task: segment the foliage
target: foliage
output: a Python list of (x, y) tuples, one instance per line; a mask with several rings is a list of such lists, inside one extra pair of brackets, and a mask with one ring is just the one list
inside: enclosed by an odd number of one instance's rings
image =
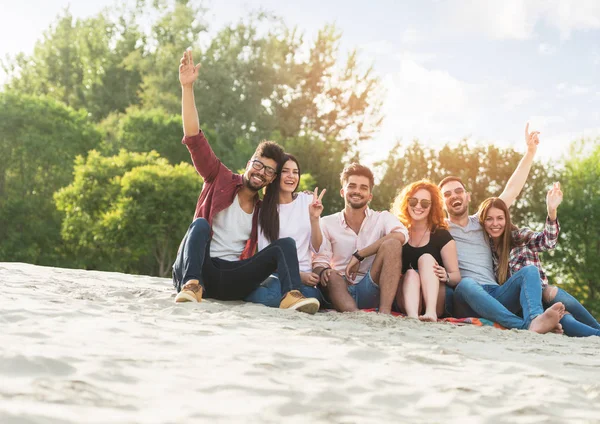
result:
[(130, 105), (138, 102), (138, 90), (141, 79), (140, 70), (127, 65), (131, 56), (140, 53), (139, 47), (146, 41), (135, 21), (135, 15), (124, 11), (117, 18), (111, 19), (106, 11), (87, 19), (74, 19), (67, 8), (44, 34), (44, 39), (37, 41), (32, 55), (19, 54), (12, 61), (2, 64), (9, 77), (7, 88), (16, 92), (48, 96), (76, 109), (86, 108), (96, 120), (103, 118), (112, 111), (122, 112)]
[[(376, 188), (373, 205), (374, 208), (388, 209), (397, 193), (407, 184), (422, 178), (427, 178), (437, 184), (446, 176), (454, 175), (462, 179), (471, 195), (471, 213), (475, 213), (480, 203), (488, 197), (499, 195), (518, 164), (523, 155), (512, 149), (505, 149), (492, 145), (468, 146), (468, 141), (464, 140), (454, 147), (446, 145), (439, 151), (426, 147), (415, 141), (404, 149), (398, 143), (392, 151), (396, 153), (382, 163), (386, 171), (380, 183)], [(546, 188), (552, 179), (551, 171), (538, 162), (534, 162), (526, 184), (516, 203), (511, 209), (513, 220), (518, 225), (527, 225), (531, 222), (543, 222), (545, 215), (545, 198)]]
[(561, 226), (561, 235), (552, 262), (557, 282), (567, 283), (568, 290), (585, 304), (597, 318), (600, 314), (600, 227), (600, 137), (592, 141), (580, 141), (572, 144), (570, 154), (565, 161), (565, 167), (561, 182), (561, 187), (564, 194), (564, 199), (558, 210), (558, 215)]
[(195, 202), (201, 189), (201, 179), (189, 164), (171, 165), (154, 151), (147, 153), (133, 153), (122, 150), (117, 156), (105, 157), (94, 151), (90, 152), (87, 158), (77, 157), (73, 182), (55, 194), (56, 206), (64, 215), (61, 234), (79, 261), (78, 266), (90, 269), (113, 270), (160, 275), (168, 275), (179, 241), (192, 219)]
[(59, 254), (61, 243), (59, 230), (60, 218), (54, 207), (52, 197), (54, 191), (67, 184), (71, 178), (73, 160), (77, 155), (84, 154), (99, 143), (99, 135), (88, 121), (85, 111), (76, 111), (50, 98), (29, 96), (8, 92), (0, 94), (0, 261), (20, 261), (44, 264), (62, 263)]

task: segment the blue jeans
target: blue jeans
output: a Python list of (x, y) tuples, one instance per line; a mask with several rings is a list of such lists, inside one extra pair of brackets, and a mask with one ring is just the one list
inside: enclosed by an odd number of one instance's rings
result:
[[(462, 316), (479, 316), (494, 321), (507, 328), (528, 329), (534, 318), (543, 313), (542, 300), (542, 292), (539, 271), (535, 266), (526, 266), (513, 275), (502, 285), (482, 285), (470, 278), (463, 278), (455, 290), (455, 304), (458, 308), (454, 311)], [(520, 309), (523, 313), (523, 318), (515, 315)], [(465, 308), (463, 304), (459, 309), (457, 303), (467, 304), (469, 308)]]
[(204, 296), (222, 300), (242, 300), (258, 287), (268, 276), (277, 271), (280, 277), (281, 291), (284, 294), (294, 289), (299, 289), (302, 284), (300, 278), (296, 246), (295, 241), (291, 238), (284, 238), (277, 240), (250, 258), (238, 261), (229, 261), (218, 258), (210, 258), (210, 251), (211, 229), (206, 219), (198, 218), (192, 222), (180, 245), (173, 268), (173, 283), (178, 292), (188, 280), (197, 279), (204, 290)]
[(443, 317), (450, 317), (454, 316), (455, 311), (454, 302), (454, 289), (447, 285), (445, 285), (445, 305), (444, 309), (445, 313), (444, 313)]
[(369, 270), (361, 280), (356, 284), (348, 285), (348, 291), (354, 300), (359, 309), (371, 309), (379, 307), (380, 299), (380, 287), (373, 281)]
[[(244, 301), (249, 302), (262, 304), (271, 307), (279, 307), (283, 295), (280, 282), (277, 274), (272, 274), (265, 280), (253, 291), (249, 295), (244, 298)], [(320, 301), (321, 307), (327, 307), (328, 302), (325, 301), (321, 292), (318, 287), (308, 286), (303, 284), (299, 289), (306, 298), (315, 298)]]
[(562, 302), (569, 313), (560, 321), (566, 336), (577, 337), (600, 336), (600, 324), (578, 300), (568, 293), (559, 287), (557, 293), (552, 301), (548, 303), (544, 303), (545, 308), (549, 307), (558, 302)]

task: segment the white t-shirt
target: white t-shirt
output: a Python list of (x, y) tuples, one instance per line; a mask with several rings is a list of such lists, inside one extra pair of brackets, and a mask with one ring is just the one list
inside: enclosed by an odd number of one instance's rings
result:
[(468, 223), (464, 228), (447, 220), (449, 227), (449, 231), (456, 243), (459, 268), (462, 278), (469, 277), (483, 285), (497, 285), (496, 278), (494, 273), (492, 255), (490, 247), (484, 235), (484, 230), (479, 221), (478, 216), (474, 214), (469, 216)]
[[(299, 193), (291, 203), (278, 205), (279, 215), (279, 238), (292, 237), (296, 243), (300, 272), (312, 272), (312, 264), (311, 229), (309, 210), (309, 206), (313, 198), (313, 194)], [(258, 251), (262, 250), (270, 244), (262, 232), (262, 228), (259, 224), (258, 241)]]
[(230, 261), (238, 261), (251, 235), (253, 213), (247, 214), (241, 207), (237, 194), (232, 204), (227, 208), (217, 213), (213, 220), (212, 227), (213, 235), (210, 247), (210, 256), (213, 258), (219, 258)]

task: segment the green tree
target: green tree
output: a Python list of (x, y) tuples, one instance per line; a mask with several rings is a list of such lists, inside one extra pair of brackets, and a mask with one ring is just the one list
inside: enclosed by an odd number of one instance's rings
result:
[(557, 282), (562, 282), (567, 284), (568, 291), (577, 297), (596, 317), (600, 316), (600, 170), (600, 137), (587, 142), (582, 141), (573, 143), (571, 147), (570, 154), (565, 161), (564, 170), (560, 179), (564, 198), (563, 202), (559, 208), (558, 215), (561, 225), (561, 233), (557, 248), (552, 257), (551, 262)]
[(106, 10), (94, 17), (85, 19), (75, 19), (67, 8), (57, 19), (44, 34), (43, 38), (37, 42), (31, 55), (19, 54), (13, 59), (2, 65), (9, 77), (6, 87), (20, 93), (46, 95), (62, 102), (76, 109), (86, 108), (95, 120), (100, 120), (112, 111), (123, 111), (130, 105), (138, 102), (138, 92), (141, 81), (140, 70), (130, 65), (137, 63), (130, 58), (143, 53), (144, 37), (135, 22), (136, 12), (121, 9), (121, 16), (112, 20)]
[(75, 157), (95, 147), (100, 141), (99, 134), (88, 121), (86, 111), (75, 111), (50, 98), (40, 98), (7, 92), (0, 94), (0, 261), (21, 261), (47, 265), (60, 263), (60, 218), (54, 207), (52, 196), (55, 191), (69, 182), (72, 174), (72, 164)]
[(145, 153), (133, 153), (122, 150), (117, 156), (105, 157), (94, 151), (90, 152), (87, 158), (79, 157), (76, 161), (73, 183), (54, 194), (57, 207), (63, 214), (62, 237), (79, 261), (78, 266), (88, 269), (115, 270), (134, 273), (167, 276), (180, 240), (192, 220), (194, 206), (201, 188), (201, 179), (190, 164), (181, 164), (173, 166), (155, 152)]
[[(453, 175), (462, 179), (471, 195), (471, 206), (470, 213), (475, 213), (480, 203), (488, 197), (499, 196), (524, 154), (511, 149), (488, 145), (469, 146), (467, 141), (463, 140), (455, 147), (446, 144), (440, 151), (422, 146), (419, 142), (415, 141), (404, 149), (398, 143), (392, 151), (394, 153), (385, 161), (379, 164), (385, 169), (384, 175), (375, 192), (374, 207), (382, 209), (388, 209), (394, 198), (405, 185), (422, 178), (428, 178), (436, 184), (446, 176)], [(545, 194), (553, 175), (552, 170), (537, 160), (533, 165), (526, 184), (516, 203), (511, 209), (513, 221), (518, 225), (531, 225), (531, 223), (543, 223), (545, 216)]]
[(190, 162), (190, 156), (185, 146), (181, 144), (182, 132), (182, 124), (181, 115), (169, 115), (162, 109), (152, 109), (148, 110), (132, 107), (123, 114), (112, 114), (103, 121), (99, 126), (104, 136), (104, 140), (100, 148), (103, 154), (108, 156), (116, 154), (122, 149), (132, 152), (147, 152), (155, 150), (172, 164), (183, 162)]

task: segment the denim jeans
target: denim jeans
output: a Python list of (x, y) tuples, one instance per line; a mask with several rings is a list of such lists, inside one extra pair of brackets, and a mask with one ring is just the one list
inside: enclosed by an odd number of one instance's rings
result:
[(379, 308), (380, 298), (380, 288), (372, 279), (369, 268), (369, 270), (357, 284), (348, 284), (348, 291), (354, 300), (359, 309), (368, 309)]
[[(526, 266), (513, 275), (502, 285), (480, 285), (474, 279), (464, 278), (455, 289), (455, 297), (456, 313), (465, 314), (469, 316), (479, 316), (494, 321), (507, 328), (528, 329), (533, 319), (543, 313), (542, 300), (542, 292), (539, 271), (535, 266)], [(523, 318), (516, 315), (519, 310), (523, 310)], [(461, 303), (467, 304), (469, 308), (457, 306)]]
[(578, 300), (568, 293), (559, 287), (555, 297), (550, 303), (544, 303), (545, 308), (549, 307), (558, 302), (562, 302), (567, 310), (570, 314), (565, 315), (561, 321), (564, 332), (567, 336), (577, 337), (600, 336), (600, 325), (597, 321)]
[(295, 240), (288, 238), (283, 238), (274, 242), (250, 258), (238, 261), (230, 261), (210, 257), (210, 226), (204, 218), (197, 218), (190, 226), (180, 245), (176, 260), (173, 266), (173, 283), (178, 292), (187, 281), (194, 279), (198, 280), (203, 287), (205, 297), (223, 300), (242, 300), (255, 289), (270, 275), (274, 272), (279, 273), (282, 295), (294, 289), (299, 289), (301, 285)]
[[(279, 307), (283, 294), (281, 290), (281, 284), (277, 274), (272, 274), (265, 280), (253, 291), (243, 299), (247, 302), (257, 303), (272, 307)], [(302, 284), (299, 290), (306, 298), (315, 298), (320, 302), (321, 306), (327, 308), (328, 302), (326, 302), (319, 288)]]

